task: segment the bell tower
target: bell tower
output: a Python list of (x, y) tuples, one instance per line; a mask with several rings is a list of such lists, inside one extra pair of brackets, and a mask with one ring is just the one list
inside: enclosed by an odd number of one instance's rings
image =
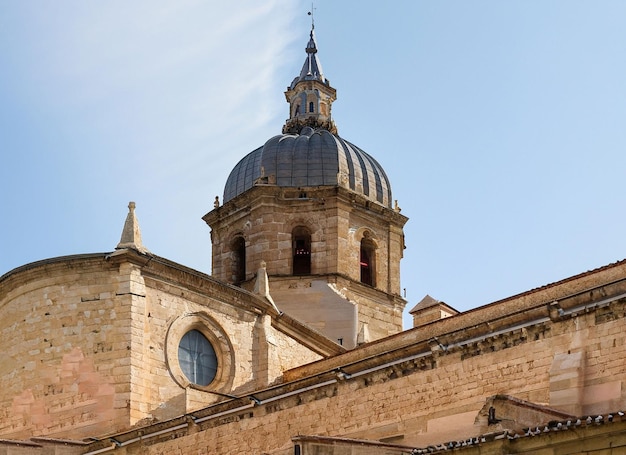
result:
[(284, 92), (289, 106), (289, 116), (280, 135), (272, 137), (237, 163), (226, 181), (222, 203), (216, 200), (214, 209), (202, 217), (211, 228), (213, 277), (253, 291), (256, 272), (264, 262), (269, 281), (269, 292), (278, 309), (300, 320), (348, 348), (402, 331), (402, 313), (406, 302), (400, 295), (400, 264), (404, 247), (403, 227), (407, 220), (393, 201), (389, 179), (378, 162), (359, 147), (339, 136), (331, 115), (331, 108), (337, 93), (323, 74), (313, 30), (306, 48), (306, 58), (300, 73)]

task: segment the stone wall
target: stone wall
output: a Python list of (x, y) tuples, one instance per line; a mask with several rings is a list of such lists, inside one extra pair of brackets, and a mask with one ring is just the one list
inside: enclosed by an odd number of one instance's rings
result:
[(124, 297), (119, 298), (120, 288), (117, 271), (104, 260), (104, 254), (34, 264), (3, 278), (0, 282), (0, 330), (2, 345), (0, 352), (0, 433), (4, 437), (22, 437), (37, 434), (45, 435), (65, 433), (70, 428), (76, 435), (118, 431), (128, 426), (130, 394), (130, 307), (123, 305)]
[[(306, 323), (348, 349), (352, 349), (360, 343), (382, 338), (401, 331), (401, 316), (405, 303), (401, 298), (394, 299), (378, 290), (347, 279), (341, 276), (330, 276), (325, 278), (315, 277), (274, 277), (270, 284), (271, 294), (279, 309)], [(369, 339), (359, 340), (359, 333), (365, 324)]]
[(342, 188), (317, 188), (283, 189), (269, 185), (261, 185), (205, 215), (204, 219), (212, 227), (212, 266), (213, 276), (227, 282), (232, 282), (233, 257), (231, 242), (237, 236), (242, 235), (246, 241), (246, 270), (248, 279), (252, 278), (262, 261), (266, 262), (268, 276), (292, 276), (292, 248), (291, 233), (296, 226), (305, 226), (311, 233), (311, 275), (339, 274), (360, 282), (359, 247), (365, 231), (369, 231), (376, 246), (377, 266), (375, 287), (389, 294), (400, 294), (400, 280), (399, 267), (404, 248), (402, 228), (407, 219), (398, 213)]
[[(2, 386), (0, 393), (0, 436), (10, 438), (51, 435), (76, 438), (120, 431), (132, 426), (167, 419), (208, 405), (221, 399), (221, 394), (244, 394), (274, 383), (285, 370), (321, 358), (319, 352), (307, 346), (305, 333), (298, 339), (275, 327), (274, 320), (278, 316), (268, 303), (249, 293), (218, 283), (207, 276), (159, 258), (121, 250), (111, 255), (103, 254), (56, 259), (24, 267), (2, 277), (0, 292), (0, 329), (2, 344), (0, 363)], [(219, 377), (206, 388), (190, 385), (178, 365), (177, 354), (179, 339), (192, 327), (204, 331), (218, 354)]]
[[(555, 413), (599, 414), (626, 408), (626, 317), (626, 289), (624, 263), (521, 295), (498, 303), (432, 323), (429, 327), (414, 329), (339, 356), (301, 367), (304, 373), (285, 374), (293, 381), (255, 394), (262, 402), (250, 408), (234, 401), (204, 410), (184, 429), (147, 439), (139, 446), (131, 444), (117, 453), (213, 453), (220, 454), (255, 453), (287, 453), (294, 435), (318, 435), (391, 441), (398, 444), (421, 447), (483, 434), (491, 427), (485, 427), (481, 413), (490, 397), (503, 394), (555, 409)], [(504, 407), (496, 410), (496, 415), (505, 422), (508, 411)], [(483, 321), (478, 325), (466, 325), (476, 319)], [(523, 309), (517, 312), (506, 311), (514, 308)]]
[[(259, 185), (206, 215), (204, 219), (212, 228), (213, 275), (218, 279), (232, 283), (236, 259), (233, 250), (233, 239), (243, 235), (246, 246), (246, 282), (241, 285), (251, 290), (255, 273), (262, 261), (266, 262), (267, 272), (270, 278), (270, 292), (281, 309), (287, 312), (293, 311), (295, 316), (312, 325), (333, 340), (342, 340), (349, 349), (357, 344), (357, 336), (364, 323), (369, 329), (370, 339), (378, 339), (400, 331), (402, 327), (402, 311), (406, 303), (400, 296), (400, 264), (404, 247), (402, 227), (407, 219), (398, 213), (342, 188), (317, 188), (283, 189), (269, 185)], [(311, 274), (293, 277), (292, 231), (299, 226), (305, 227), (311, 233)], [(373, 286), (361, 283), (360, 245), (365, 236), (375, 245), (375, 278)], [(309, 290), (314, 280), (324, 280), (337, 287), (336, 298), (343, 292), (342, 301), (333, 306), (334, 299)], [(305, 303), (310, 307), (304, 311), (300, 309)], [(357, 317), (351, 315), (356, 309)]]
[[(626, 378), (626, 262), (614, 265), (395, 335), (334, 357), (307, 364), (284, 373), (282, 384), (254, 391), (255, 403), (247, 399), (228, 399), (181, 417), (116, 435), (114, 445), (108, 440), (96, 441), (76, 449), (74, 453), (87, 453), (107, 449), (118, 454), (251, 453), (289, 453), (293, 436), (305, 435), (391, 441), (395, 444), (421, 447), (483, 434), (493, 428), (485, 424), (485, 406), (492, 404), (500, 421), (515, 427), (514, 416), (506, 406), (500, 407), (492, 397), (505, 394), (540, 406), (555, 408), (554, 415), (578, 412), (585, 414), (605, 413), (626, 408), (625, 382)], [(266, 333), (260, 339), (268, 342), (274, 321), (264, 317), (255, 321)], [(282, 357), (267, 353), (268, 365)], [(501, 422), (494, 427), (501, 432)]]

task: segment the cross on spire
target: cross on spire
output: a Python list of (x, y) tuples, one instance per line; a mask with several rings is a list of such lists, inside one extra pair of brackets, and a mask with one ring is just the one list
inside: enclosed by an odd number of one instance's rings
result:
[(312, 29), (314, 29), (314, 12), (316, 8), (314, 6), (313, 1), (311, 4), (311, 9), (307, 14), (312, 17), (311, 18)]

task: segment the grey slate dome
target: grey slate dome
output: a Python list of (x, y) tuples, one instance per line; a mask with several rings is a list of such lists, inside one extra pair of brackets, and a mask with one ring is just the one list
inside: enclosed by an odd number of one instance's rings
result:
[(375, 202), (390, 208), (392, 201), (391, 187), (386, 174), (377, 161), (357, 146), (324, 129), (314, 129), (310, 127), (304, 127), (299, 134), (283, 134), (272, 137), (264, 145), (245, 156), (232, 170), (227, 180), (224, 191), (223, 202), (227, 202), (258, 184), (268, 184), (286, 187), (341, 186), (356, 192)]

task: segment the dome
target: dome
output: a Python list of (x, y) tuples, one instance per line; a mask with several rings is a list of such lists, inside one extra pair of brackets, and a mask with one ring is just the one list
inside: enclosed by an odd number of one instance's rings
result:
[(232, 170), (225, 185), (223, 199), (225, 203), (248, 190), (256, 184), (261, 183), (293, 188), (323, 186), (343, 186), (373, 201), (390, 208), (392, 199), (390, 183), (384, 171), (377, 161), (357, 146), (324, 129), (314, 129), (310, 127), (304, 127), (299, 134), (283, 134), (272, 137), (264, 145), (245, 156)]

